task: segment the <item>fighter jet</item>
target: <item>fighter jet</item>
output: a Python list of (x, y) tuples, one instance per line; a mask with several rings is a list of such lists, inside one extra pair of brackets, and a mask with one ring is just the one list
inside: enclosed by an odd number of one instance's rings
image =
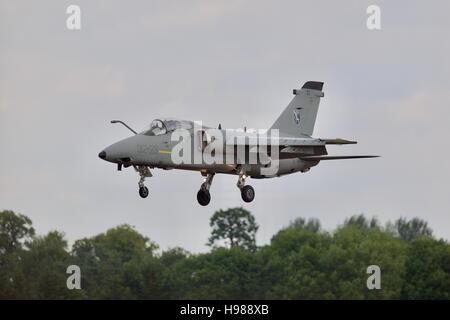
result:
[(248, 177), (257, 179), (278, 177), (298, 172), (307, 172), (321, 161), (342, 159), (371, 158), (378, 156), (367, 155), (329, 156), (325, 145), (336, 145), (355, 144), (356, 141), (341, 139), (324, 139), (312, 137), (320, 100), (323, 96), (323, 82), (307, 81), (301, 88), (292, 90), (294, 97), (285, 109), (268, 130), (222, 129), (220, 123), (217, 128), (204, 126), (200, 122), (166, 118), (154, 119), (148, 128), (138, 133), (121, 120), (112, 120), (111, 123), (121, 123), (134, 134), (109, 146), (97, 155), (103, 160), (117, 164), (117, 170), (121, 171), (123, 167), (133, 167), (139, 175), (139, 195), (145, 199), (149, 194), (149, 190), (144, 184), (145, 179), (152, 176), (151, 169), (158, 168), (167, 170), (172, 169), (199, 171), (204, 178), (197, 196), (198, 203), (203, 206), (209, 205), (211, 199), (210, 190), (215, 173), (238, 175), (237, 186), (244, 202), (252, 202), (255, 197), (255, 189), (245, 183)]

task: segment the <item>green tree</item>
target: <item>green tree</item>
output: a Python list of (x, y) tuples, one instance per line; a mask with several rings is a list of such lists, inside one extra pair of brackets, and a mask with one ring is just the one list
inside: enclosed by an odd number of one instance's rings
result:
[(72, 254), (76, 263), (81, 268), (86, 298), (105, 299), (135, 299), (144, 298), (148, 299), (161, 297), (160, 285), (159, 281), (162, 270), (155, 254), (157, 245), (128, 225), (121, 225), (91, 238), (87, 238), (76, 241), (72, 249)]
[(427, 222), (418, 218), (414, 218), (408, 221), (404, 218), (401, 218), (396, 221), (394, 226), (396, 234), (402, 239), (406, 241), (410, 241), (419, 237), (424, 236), (432, 236), (432, 230), (428, 226)]
[[(267, 293), (267, 297), (278, 299), (386, 299), (399, 297), (404, 274), (405, 246), (403, 242), (363, 216), (357, 216), (349, 220), (334, 233), (316, 232), (316, 228), (309, 229), (305, 227), (306, 223), (302, 222), (280, 231), (272, 238), (270, 246), (263, 247), (258, 254), (264, 254), (268, 265), (272, 266), (269, 275), (264, 279), (272, 284)], [(367, 290), (366, 281), (368, 276), (366, 272), (368, 265), (378, 264), (383, 271), (383, 290)]]
[(265, 263), (264, 272), (263, 272), (266, 283), (270, 283), (270, 287), (267, 289), (265, 298), (274, 299), (327, 299), (334, 298), (329, 288), (329, 280), (325, 271), (324, 258), (330, 244), (331, 238), (329, 234), (324, 232), (316, 232), (316, 227), (311, 230), (292, 226), (279, 231), (271, 240), (270, 245), (262, 248), (258, 254), (262, 256)]
[[(400, 297), (401, 286), (404, 279), (405, 253), (406, 248), (404, 243), (390, 233), (377, 226), (370, 227), (370, 224), (347, 224), (342, 226), (334, 233), (332, 243), (325, 258), (327, 267), (326, 272), (329, 276), (330, 283), (334, 296), (339, 299), (396, 299)], [(368, 290), (366, 282), (369, 275), (366, 272), (369, 265), (376, 265), (380, 267), (382, 274), (381, 282), (382, 290)]]
[(190, 253), (186, 250), (182, 248), (178, 247), (175, 247), (162, 252), (161, 256), (160, 256), (159, 260), (161, 264), (164, 268), (168, 268), (182, 260), (190, 256)]
[(319, 232), (321, 229), (321, 225), (319, 220), (314, 218), (310, 219), (307, 220), (301, 217), (299, 217), (295, 219), (295, 220), (291, 222), (289, 226), (300, 230), (308, 230), (315, 233)]
[(185, 259), (181, 260), (166, 271), (165, 276), (165, 286), (170, 294), (170, 299), (258, 299), (262, 297), (261, 290), (261, 265), (254, 253), (239, 247), (234, 247), (230, 248), (219, 248), (213, 249), (211, 253), (190, 256)]
[(24, 250), (24, 243), (31, 240), (35, 232), (32, 226), (32, 221), (26, 216), (21, 214), (17, 214), (9, 210), (0, 211), (0, 298), (6, 298), (11, 299), (24, 297), (26, 293), (26, 281), (22, 261)]
[(380, 227), (377, 219), (373, 217), (370, 220), (366, 218), (363, 214), (358, 214), (360, 215), (354, 215), (350, 217), (351, 218), (345, 220), (344, 225), (345, 226), (354, 225), (359, 227), (360, 228), (368, 230), (368, 229)]
[(436, 240), (429, 237), (420, 237), (408, 243), (405, 278), (403, 285), (402, 298), (407, 299), (450, 299), (450, 245), (446, 242), (442, 240)]
[(25, 297), (33, 299), (66, 299), (79, 297), (80, 293), (78, 290), (68, 290), (66, 283), (68, 275), (66, 272), (68, 266), (72, 264), (71, 257), (67, 250), (67, 242), (64, 238), (64, 234), (57, 231), (50, 231), (47, 235), (34, 237), (27, 245), (27, 250), (24, 252), (22, 260), (23, 269), (26, 276), (26, 284), (27, 292)]
[(255, 237), (259, 226), (256, 224), (254, 216), (248, 211), (242, 208), (233, 208), (226, 210), (222, 210), (216, 211), (210, 220), (210, 225), (212, 228), (211, 237), (209, 238), (208, 245), (213, 246), (220, 241), (225, 241), (225, 244), (232, 248), (233, 247), (240, 247), (252, 251), (256, 251), (256, 242)]
[(0, 212), (0, 252), (10, 252), (14, 250), (22, 248), (22, 245), (24, 241), (31, 239), (35, 232), (34, 228), (32, 226), (32, 221), (26, 216), (21, 214), (17, 214), (9, 210), (4, 211)]

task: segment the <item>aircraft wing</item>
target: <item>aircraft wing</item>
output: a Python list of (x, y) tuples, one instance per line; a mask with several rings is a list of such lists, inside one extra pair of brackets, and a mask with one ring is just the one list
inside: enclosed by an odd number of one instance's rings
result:
[(246, 135), (237, 135), (226, 139), (226, 145), (231, 146), (236, 146), (251, 145), (249, 146), (263, 145), (296, 146), (322, 146), (327, 145), (325, 141), (320, 139), (308, 138), (282, 137), (277, 138), (273, 137), (250, 135)]
[(347, 140), (339, 138), (333, 139), (317, 139), (309, 137), (281, 137), (277, 138), (268, 136), (259, 136), (256, 134), (240, 132), (225, 142), (227, 146), (250, 146), (250, 152), (258, 153), (258, 145), (268, 145), (266, 146), (277, 145), (280, 147), (280, 158), (299, 158), (303, 160), (310, 161), (335, 160), (348, 159), (374, 158), (379, 156), (373, 155), (361, 155), (339, 156), (328, 156), (327, 154), (326, 145), (337, 145), (356, 144), (356, 141)]
[(333, 139), (318, 139), (307, 137), (281, 137), (259, 136), (255, 134), (247, 133), (241, 133), (233, 136), (226, 140), (226, 144), (230, 146), (251, 145), (265, 144), (269, 146), (274, 144), (282, 146), (296, 146), (311, 147), (315, 146), (336, 145), (356, 144), (358, 142), (339, 138)]
[(303, 160), (318, 161), (327, 160), (331, 160), (350, 159), (371, 158), (375, 158), (380, 156), (372, 155), (353, 155), (351, 156), (305, 156), (299, 157)]

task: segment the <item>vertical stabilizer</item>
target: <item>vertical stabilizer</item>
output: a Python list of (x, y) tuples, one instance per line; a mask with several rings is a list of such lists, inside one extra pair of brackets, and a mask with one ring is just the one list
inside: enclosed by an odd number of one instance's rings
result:
[(271, 127), (270, 129), (278, 129), (281, 134), (298, 137), (299, 136), (312, 136), (319, 105), (320, 99), (325, 94), (322, 92), (323, 82), (309, 81), (303, 85), (301, 89), (294, 89), (293, 92), (295, 96), (286, 108)]

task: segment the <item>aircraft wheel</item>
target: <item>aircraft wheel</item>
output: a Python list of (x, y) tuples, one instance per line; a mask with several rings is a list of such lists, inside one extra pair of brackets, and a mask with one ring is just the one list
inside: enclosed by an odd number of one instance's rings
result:
[(142, 187), (140, 187), (139, 190), (139, 194), (142, 198), (146, 198), (148, 196), (149, 192), (148, 188), (144, 186)]
[(241, 196), (243, 200), (243, 201), (247, 202), (251, 202), (253, 201), (255, 196), (255, 192), (252, 186), (248, 185), (245, 185), (241, 190)]
[(197, 198), (198, 202), (201, 206), (206, 206), (210, 203), (211, 197), (209, 191), (207, 191), (199, 190), (197, 194)]

